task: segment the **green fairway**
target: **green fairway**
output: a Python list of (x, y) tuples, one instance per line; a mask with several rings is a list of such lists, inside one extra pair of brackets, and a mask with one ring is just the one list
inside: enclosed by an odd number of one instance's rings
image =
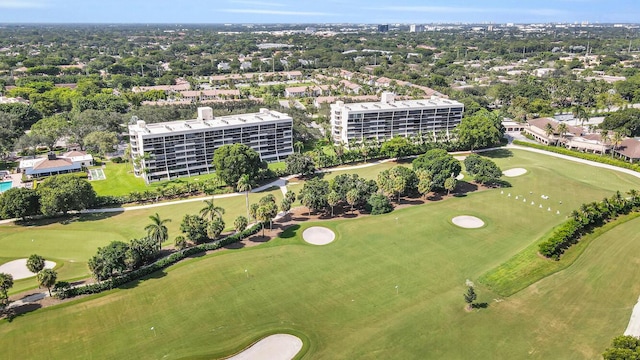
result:
[[(523, 151), (514, 151), (512, 156), (503, 152), (491, 154), (503, 170), (519, 167), (529, 170), (525, 175), (508, 179), (512, 188), (488, 190), (395, 211), (386, 215), (321, 222), (336, 232), (336, 242), (325, 246), (311, 246), (300, 239), (303, 229), (319, 223), (306, 223), (261, 246), (237, 250), (227, 250), (182, 262), (137, 284), (39, 311), (0, 324), (0, 343), (7, 358), (123, 358), (132, 357), (147, 359), (217, 358), (234, 353), (261, 337), (279, 331), (301, 334), (309, 347), (304, 357), (310, 359), (551, 359), (597, 359), (612, 337), (623, 332), (640, 291), (638, 262), (640, 219), (633, 219), (594, 239), (573, 265), (505, 299), (479, 284), (478, 277), (508, 260), (547, 233), (581, 203), (609, 196), (616, 190), (638, 189), (636, 177)], [(6, 258), (23, 257), (37, 250), (29, 247), (30, 235), (41, 230), (43, 239), (70, 236), (74, 231), (125, 237), (141, 236), (149, 214), (156, 212), (171, 218), (170, 235), (175, 237), (182, 213), (199, 210), (201, 202), (119, 214), (100, 220), (50, 225), (16, 231), (14, 227), (0, 227), (0, 247), (11, 249)], [(479, 302), (487, 302), (488, 308), (466, 313), (463, 297), (466, 279), (475, 281)], [(468, 214), (479, 217), (487, 224), (478, 230), (462, 229), (451, 224), (451, 217)], [(245, 211), (243, 196), (218, 201), (227, 210), (226, 221)], [(50, 254), (64, 251), (51, 245)], [(373, 168), (365, 168), (369, 176), (375, 176)], [(68, 246), (79, 245), (75, 236)], [(387, 162), (376, 171), (392, 166)]]
[[(20, 258), (24, 258), (35, 253), (58, 263), (59, 280), (68, 280), (91, 276), (87, 267), (87, 260), (95, 254), (98, 247), (106, 245), (112, 241), (124, 241), (145, 236), (144, 228), (150, 221), (148, 217), (157, 212), (163, 219), (168, 218), (172, 220), (167, 226), (169, 230), (169, 239), (164, 245), (173, 244), (173, 239), (180, 234), (179, 227), (184, 214), (196, 214), (203, 206), (202, 200), (182, 204), (116, 213), (110, 213), (79, 216), (68, 221), (56, 222), (45, 221), (35, 222), (33, 226), (4, 225), (0, 226), (0, 246), (4, 258), (1, 263)], [(240, 215), (246, 216), (245, 196), (234, 196), (215, 200), (217, 205), (223, 207), (226, 211), (223, 217), (227, 230), (232, 230), (235, 218)], [(11, 293), (38, 286), (35, 278), (18, 281), (11, 290)], [(250, 194), (250, 202), (257, 202), (259, 198), (267, 194), (273, 194), (279, 202), (282, 197), (281, 190), (269, 192)]]

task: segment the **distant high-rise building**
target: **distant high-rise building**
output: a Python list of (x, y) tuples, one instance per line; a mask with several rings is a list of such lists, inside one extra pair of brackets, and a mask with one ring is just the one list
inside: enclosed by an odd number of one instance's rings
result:
[(397, 136), (406, 137), (422, 134), (434, 136), (438, 133), (448, 133), (458, 125), (461, 121), (465, 105), (457, 101), (433, 97), (428, 99), (395, 101), (393, 93), (386, 92), (382, 94), (380, 102), (346, 103), (339, 101), (330, 105), (331, 113), (331, 136), (335, 143), (349, 144), (355, 141), (357, 143), (369, 140), (385, 141)]
[(410, 24), (410, 29), (409, 31), (413, 33), (419, 32), (423, 32), (424, 31), (424, 27), (425, 26), (421, 25), (412, 24), (411, 26)]
[(378, 32), (387, 32), (389, 31), (389, 27), (388, 24), (383, 24), (385, 25), (380, 24), (382, 25), (378, 25), (377, 28)]

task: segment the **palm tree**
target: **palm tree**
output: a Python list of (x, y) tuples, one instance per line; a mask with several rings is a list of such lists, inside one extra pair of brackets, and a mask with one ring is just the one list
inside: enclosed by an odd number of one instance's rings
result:
[(582, 127), (583, 125), (584, 127), (584, 121), (589, 119), (588, 118), (588, 114), (584, 107), (580, 105), (576, 105), (573, 110), (573, 114), (576, 119), (580, 121)]
[(158, 213), (155, 214), (148, 217), (153, 222), (143, 229), (146, 230), (149, 237), (158, 243), (158, 249), (160, 249), (162, 243), (168, 239), (168, 229), (165, 224), (172, 221), (169, 219), (161, 219)]
[(225, 213), (225, 209), (214, 204), (214, 199), (213, 196), (211, 200), (206, 200), (204, 201), (205, 205), (200, 211), (200, 215), (204, 218), (208, 217), (210, 221), (212, 221), (217, 218), (221, 219), (223, 214)]
[(612, 142), (613, 147), (612, 156), (613, 158), (614, 151), (618, 149), (623, 140), (623, 135), (620, 131), (616, 131), (613, 135)]
[(251, 182), (249, 177), (247, 174), (243, 174), (239, 179), (236, 185), (237, 190), (242, 192), (243, 190), (245, 193), (246, 197), (247, 219), (251, 218), (250, 217), (249, 210), (249, 199), (248, 195), (252, 188)]
[(568, 131), (569, 130), (567, 124), (563, 122), (557, 126), (557, 130), (562, 138), (564, 139), (565, 135)]
[(544, 128), (545, 134), (546, 135), (548, 139), (548, 143), (550, 144), (551, 135), (553, 135), (555, 131), (553, 127), (550, 123), (547, 123)]
[(300, 141), (296, 141), (294, 144), (294, 146), (297, 150), (298, 153), (301, 153), (301, 149), (304, 147), (304, 143)]
[(50, 269), (42, 269), (36, 276), (40, 286), (43, 286), (47, 288), (49, 293), (49, 296), (51, 296), (51, 288), (55, 283), (57, 279), (57, 274), (54, 270)]

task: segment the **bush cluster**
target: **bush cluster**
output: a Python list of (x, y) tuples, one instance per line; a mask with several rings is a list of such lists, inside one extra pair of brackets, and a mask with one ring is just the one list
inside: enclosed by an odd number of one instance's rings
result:
[(615, 218), (620, 214), (626, 214), (632, 211), (636, 211), (640, 210), (640, 198), (637, 191), (633, 190), (629, 192), (630, 198), (625, 198), (618, 192), (610, 198), (606, 198), (599, 202), (586, 203), (581, 206), (579, 210), (573, 211), (570, 218), (557, 228), (548, 239), (539, 244), (539, 253), (546, 257), (559, 260), (560, 256), (569, 248), (580, 240), (581, 236), (595, 228), (601, 226), (611, 219)]
[(108, 280), (92, 284), (70, 288), (65, 286), (61, 286), (54, 288), (56, 296), (63, 299), (80, 295), (94, 294), (109, 290), (123, 285), (127, 283), (141, 278), (168, 267), (192, 255), (203, 252), (218, 249), (222, 247), (241, 240), (255, 234), (262, 228), (262, 224), (258, 223), (240, 233), (237, 233), (216, 241), (202, 244), (175, 252), (149, 265)]

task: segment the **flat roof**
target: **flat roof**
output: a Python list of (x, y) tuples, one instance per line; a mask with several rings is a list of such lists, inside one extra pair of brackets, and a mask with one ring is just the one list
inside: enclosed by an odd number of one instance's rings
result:
[(248, 125), (255, 125), (263, 123), (287, 121), (292, 121), (292, 118), (287, 114), (276, 111), (264, 109), (260, 112), (256, 113), (241, 114), (218, 117), (214, 117), (213, 120), (204, 120), (198, 119), (184, 120), (147, 124), (143, 122), (128, 125), (129, 133), (132, 134), (154, 135), (169, 134), (175, 132), (190, 132), (196, 130), (212, 130), (238, 127)]
[(463, 103), (453, 100), (445, 99), (437, 97), (434, 97), (429, 99), (409, 100), (397, 100), (389, 103), (381, 102), (346, 103), (340, 107), (346, 108), (347, 110), (354, 111), (367, 111), (372, 110), (376, 111), (387, 110), (404, 110), (428, 108), (447, 107), (457, 106), (464, 107)]

